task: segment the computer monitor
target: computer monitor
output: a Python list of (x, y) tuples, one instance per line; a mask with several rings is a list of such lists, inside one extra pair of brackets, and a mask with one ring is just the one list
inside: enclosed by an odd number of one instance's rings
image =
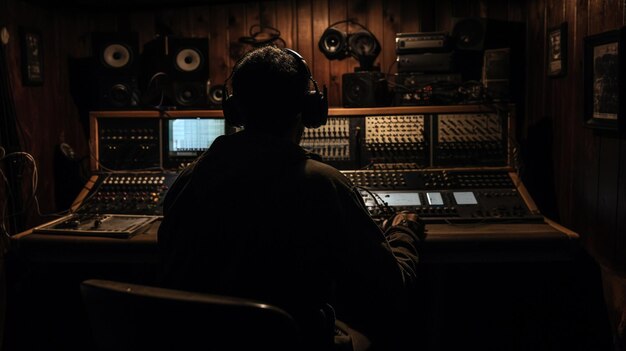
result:
[(186, 117), (184, 118), (173, 118), (167, 119), (163, 126), (163, 132), (164, 136), (163, 141), (163, 167), (167, 169), (177, 169), (193, 161), (205, 151), (206, 151), (217, 137), (225, 134), (226, 130), (225, 120), (221, 118), (212, 118), (204, 117), (200, 118)]

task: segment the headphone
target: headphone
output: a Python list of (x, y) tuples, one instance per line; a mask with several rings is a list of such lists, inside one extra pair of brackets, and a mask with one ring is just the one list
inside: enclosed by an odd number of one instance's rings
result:
[[(310, 70), (305, 60), (300, 54), (293, 50), (288, 48), (281, 49), (295, 58), (298, 66), (298, 72), (307, 76), (309, 81), (313, 83), (314, 90), (306, 92), (303, 98), (302, 109), (302, 121), (305, 127), (310, 128), (317, 128), (327, 123), (328, 109), (327, 91), (325, 85), (321, 93), (316, 82), (313, 77)], [(238, 108), (239, 102), (237, 96), (228, 92), (227, 84), (232, 78), (243, 60), (247, 57), (248, 53), (241, 58), (235, 65), (231, 73), (224, 83), (224, 97), (222, 101), (222, 107), (225, 118), (230, 125), (242, 127), (245, 123), (245, 116), (242, 116)]]

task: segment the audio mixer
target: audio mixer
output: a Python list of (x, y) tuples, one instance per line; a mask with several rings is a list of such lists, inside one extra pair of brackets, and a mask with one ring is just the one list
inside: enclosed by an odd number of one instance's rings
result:
[(441, 170), (393, 170), (380, 169), (376, 170), (342, 171), (359, 189), (367, 207), (373, 217), (382, 219), (398, 211), (405, 210), (415, 211), (428, 223), (442, 223), (543, 221), (543, 217), (536, 210), (529, 208), (520, 193), (519, 186), (509, 172), (502, 170), (458, 170), (453, 171)]
[[(300, 144), (307, 151), (318, 154), (325, 162), (341, 170), (360, 190), (370, 213), (379, 220), (398, 210), (415, 210), (426, 222), (437, 223), (543, 221), (516, 175), (510, 172), (508, 151), (509, 115), (502, 111), (466, 108), (456, 113), (408, 113), (401, 109), (370, 109), (361, 114), (331, 115), (326, 125), (313, 129), (305, 129)], [(97, 173), (91, 190), (82, 199), (78, 213), (89, 214), (162, 215), (163, 199), (176, 178), (181, 164), (192, 162), (219, 136), (233, 131), (217, 116), (172, 116), (152, 118), (110, 118), (104, 115), (93, 118), (97, 155), (100, 163), (118, 171), (109, 174)], [(161, 170), (155, 173), (146, 173), (155, 167)]]
[(95, 181), (90, 191), (83, 200), (77, 212), (84, 214), (125, 214), (148, 215), (162, 215), (164, 198), (169, 188), (177, 177), (177, 173), (170, 172), (148, 173), (141, 173), (123, 172), (125, 173), (101, 174), (95, 175)]

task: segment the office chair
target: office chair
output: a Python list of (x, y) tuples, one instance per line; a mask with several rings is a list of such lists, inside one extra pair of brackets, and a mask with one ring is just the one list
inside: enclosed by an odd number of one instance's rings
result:
[(91, 279), (81, 282), (81, 291), (94, 336), (96, 345), (103, 351), (148, 350), (301, 350), (301, 335), (293, 318), (286, 312), (274, 306), (250, 300), (174, 290), (112, 281)]

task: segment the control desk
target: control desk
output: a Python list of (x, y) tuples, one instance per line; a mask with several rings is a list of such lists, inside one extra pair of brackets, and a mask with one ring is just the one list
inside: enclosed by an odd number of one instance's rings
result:
[[(358, 189), (372, 217), (379, 223), (399, 210), (416, 211), (427, 224), (428, 236), (423, 259), (437, 261), (440, 253), (455, 252), (455, 256), (445, 259), (477, 259), (519, 259), (558, 256), (555, 247), (570, 248), (579, 236), (543, 217), (512, 167), (514, 156), (511, 143), (513, 110), (494, 109), (483, 106), (414, 106), (382, 108), (330, 109), (328, 124), (317, 129), (305, 130), (300, 146), (320, 155), (324, 161), (339, 169)], [(114, 239), (98, 230), (75, 232), (71, 226), (83, 219), (100, 223), (100, 216), (133, 216), (132, 221), (147, 223), (141, 230), (130, 231), (121, 228), (118, 233), (130, 233), (125, 241), (117, 241), (114, 245), (135, 245), (149, 255), (155, 255), (156, 235), (165, 195), (182, 168), (197, 158), (220, 135), (235, 132), (224, 121), (221, 111), (112, 111), (94, 112), (91, 116), (91, 132), (96, 154), (92, 163), (93, 176), (75, 201), (72, 215), (56, 224), (23, 233), (14, 237), (21, 249), (45, 249), (40, 244), (53, 242), (59, 244), (65, 239), (80, 235), (82, 240), (94, 244), (110, 245)], [(141, 216), (155, 216), (155, 221), (143, 221)], [(476, 242), (490, 242), (477, 250)], [(472, 252), (462, 249), (468, 245), (472, 247)], [(534, 249), (528, 252), (529, 242)]]

